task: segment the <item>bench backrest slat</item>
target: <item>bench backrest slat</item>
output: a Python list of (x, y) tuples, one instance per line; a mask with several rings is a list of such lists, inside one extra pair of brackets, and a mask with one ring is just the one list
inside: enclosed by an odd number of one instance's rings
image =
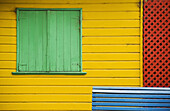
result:
[(167, 91), (165, 90), (170, 91), (170, 88), (166, 88), (154, 87), (102, 87), (94, 86), (93, 89), (114, 89), (118, 90), (119, 89), (124, 90), (128, 89), (126, 90), (158, 90), (156, 91), (160, 90)]
[(168, 98), (167, 99), (169, 98), (170, 100), (170, 95), (146, 95), (148, 94), (143, 95), (131, 94), (92, 94), (93, 97), (115, 97), (128, 98), (126, 97), (133, 98), (166, 98), (164, 99)]
[(153, 99), (155, 100), (151, 99), (122, 99), (108, 98), (93, 98), (92, 101), (105, 101), (106, 102), (107, 101), (114, 102), (118, 101), (116, 102), (150, 102), (157, 103), (155, 102), (160, 103), (170, 103), (170, 98), (169, 100), (167, 99), (168, 100), (164, 99)]
[(133, 87), (93, 87), (92, 102), (92, 110), (115, 110), (119, 111), (123, 110), (134, 111), (144, 111), (142, 110), (151, 111), (170, 111), (170, 88), (159, 88)]
[(143, 107), (139, 108), (125, 107), (93, 107), (93, 110), (110, 110), (115, 111), (113, 110), (120, 111), (170, 111), (170, 109), (168, 108), (141, 108)]
[(147, 90), (149, 91), (137, 90), (131, 90), (133, 91), (129, 90), (99, 90), (97, 89), (96, 91), (96, 89), (92, 91), (95, 93), (99, 92), (102, 93), (100, 92), (105, 93), (123, 93), (127, 94), (131, 93), (135, 94), (139, 93), (137, 94), (170, 94), (170, 91), (154, 91), (150, 90), (152, 91)]

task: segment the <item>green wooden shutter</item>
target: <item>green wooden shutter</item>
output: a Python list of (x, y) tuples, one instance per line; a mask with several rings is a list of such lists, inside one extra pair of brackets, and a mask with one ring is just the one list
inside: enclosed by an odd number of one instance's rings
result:
[(48, 71), (59, 72), (80, 72), (81, 70), (81, 52), (80, 31), (79, 29), (80, 25), (79, 21), (80, 15), (79, 11), (20, 11), (19, 16), (19, 51), (18, 70), (22, 72), (27, 72), (32, 71), (37, 72), (41, 71), (42, 72)]
[(47, 50), (47, 28), (46, 24), (47, 20), (46, 12), (42, 11), (20, 11), (19, 16), (19, 53), (19, 57), (18, 70), (21, 71), (46, 71), (47, 69), (47, 65), (46, 67), (47, 61), (47, 56), (46, 58)]
[(81, 50), (80, 52), (80, 38), (79, 25), (80, 27), (79, 20), (79, 11), (48, 11), (48, 50), (48, 64), (47, 62), (49, 71), (57, 71), (62, 72), (60, 71), (68, 72), (73, 71), (77, 72), (80, 71), (80, 57)]

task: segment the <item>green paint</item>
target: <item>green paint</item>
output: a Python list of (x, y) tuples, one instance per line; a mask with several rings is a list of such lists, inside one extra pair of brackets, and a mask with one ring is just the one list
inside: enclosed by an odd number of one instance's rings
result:
[(79, 32), (80, 42), (80, 59), (79, 57), (80, 61), (80, 70), (82, 73), (82, 66), (83, 68), (82, 63), (82, 7), (80, 10), (79, 17), (80, 15), (79, 23), (80, 25), (79, 30), (80, 34)]
[(17, 73), (19, 70), (19, 64), (18, 66), (19, 62), (18, 63), (19, 59), (19, 14), (20, 16), (19, 11), (20, 10), (16, 9), (17, 15), (17, 22), (16, 26), (17, 28), (17, 52), (16, 61), (17, 59), (16, 68)]
[(57, 39), (56, 32), (57, 34), (56, 30), (57, 31), (56, 23), (57, 25), (56, 21), (57, 15), (56, 16), (56, 11), (48, 11), (48, 34), (49, 32), (48, 36), (49, 34), (48, 39), (48, 54), (47, 52), (48, 56), (47, 60), (48, 62), (48, 67), (49, 71), (57, 71), (56, 69), (57, 65), (56, 67), (57, 63), (56, 65), (57, 61), (57, 45), (56, 41), (57, 43)]
[[(41, 11), (20, 11), (19, 24), (20, 28), (19, 33), (19, 45), (20, 43), (19, 49), (20, 53), (19, 54), (19, 64), (18, 62), (19, 71), (46, 71), (47, 69), (44, 65), (46, 62), (46, 56), (45, 58), (46, 50), (42, 47), (46, 47), (46, 43), (43, 43), (43, 39), (47, 37), (43, 37), (43, 30), (47, 28), (42, 26), (44, 25), (42, 24), (46, 24), (46, 20), (44, 20), (46, 17), (46, 13)], [(45, 53), (41, 52), (44, 51)]]
[(78, 67), (78, 64), (80, 64), (80, 59), (79, 61), (80, 56), (80, 52), (79, 47), (82, 45), (79, 45), (80, 40), (79, 33), (79, 11), (48, 11), (48, 54), (47, 62), (48, 60), (48, 67), (49, 71), (80, 71), (80, 67)]
[(71, 71), (80, 71), (81, 67), (80, 68), (81, 64), (80, 59), (81, 58), (80, 51), (81, 53), (80, 46), (81, 46), (80, 43), (79, 28), (80, 27), (79, 20), (79, 11), (72, 11), (70, 12), (71, 16), (71, 26), (73, 26), (71, 29), (71, 38), (70, 42), (72, 43), (70, 43), (71, 49), (71, 57), (70, 55), (71, 59)]
[(79, 11), (83, 9), (81, 8), (17, 8), (17, 10), (22, 11), (48, 11), (46, 10), (51, 11)]
[(87, 73), (85, 72), (12, 72), (13, 75), (84, 75)]
[(55, 22), (60, 24), (56, 24), (57, 29), (56, 33), (57, 32), (56, 34), (57, 38), (57, 53), (58, 51), (57, 56), (57, 61), (58, 61), (56, 65), (57, 67), (57, 71), (63, 71), (64, 69), (64, 49), (63, 51), (64, 45), (64, 36), (63, 38), (64, 34), (64, 25), (63, 27), (64, 22), (64, 18), (63, 14), (64, 16), (64, 11), (56, 11), (56, 15), (58, 16), (56, 20), (57, 21)]
[[(18, 57), (17, 62), (18, 67), (17, 72), (19, 71), (21, 75), (21, 73), (27, 72), (26, 74), (31, 71), (32, 72), (40, 72), (44, 74), (47, 74), (45, 73), (43, 72), (48, 72), (49, 75), (50, 73), (49, 72), (60, 72), (58, 73), (52, 73), (55, 74), (59, 74), (59, 73), (63, 72), (72, 72), (70, 71), (82, 73), (82, 57), (81, 52), (82, 54), (81, 37), (81, 13), (80, 9), (74, 9), (70, 11), (69, 9), (43, 9), (43, 11), (38, 11), (42, 9), (18, 9), (17, 15), (18, 19), (17, 26), (19, 26), (17, 31), (17, 40), (19, 41), (17, 44), (17, 57)], [(13, 74), (17, 74), (19, 73), (14, 72)]]
[(71, 68), (70, 61), (70, 57), (71, 49), (70, 51), (71, 46), (70, 41), (71, 28), (71, 24), (70, 11), (65, 11), (64, 14), (64, 25), (63, 23), (64, 27), (64, 37), (63, 35), (64, 39), (64, 48), (63, 46), (64, 54), (64, 71), (70, 71), (71, 70), (70, 66)]

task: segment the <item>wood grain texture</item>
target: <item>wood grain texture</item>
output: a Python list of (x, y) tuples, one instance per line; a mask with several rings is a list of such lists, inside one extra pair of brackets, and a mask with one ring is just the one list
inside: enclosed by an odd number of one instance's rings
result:
[[(120, 28), (119, 27), (125, 28), (134, 27), (139, 27), (139, 20), (83, 20), (82, 23), (82, 27), (85, 28), (95, 28), (93, 27), (101, 28), (116, 27)], [(0, 20), (0, 21), (1, 22), (0, 27), (4, 28), (2, 27), (11, 27), (15, 28), (16, 26), (16, 20)], [(102, 10), (105, 8), (100, 9)]]
[(139, 12), (84, 12), (83, 15), (83, 20), (90, 19), (95, 19), (96, 20), (97, 19), (102, 20), (100, 19), (115, 20), (119, 20), (117, 19), (122, 20), (128, 20), (126, 19), (130, 20), (134, 20), (134, 19), (138, 20), (139, 18)]
[(0, 12), (0, 16), (1, 14), (0, 19), (5, 20), (16, 20), (16, 13), (14, 12)]
[[(101, 44), (106, 44), (104, 45), (110, 44), (115, 45), (113, 44), (118, 44), (122, 45), (123, 44), (128, 44), (126, 45), (131, 44), (139, 44), (139, 37), (83, 37), (82, 40), (82, 44), (86, 45), (90, 44), (88, 45)], [(0, 36), (0, 44), (16, 44), (16, 37), (6, 36)]]
[(126, 86), (135, 85), (140, 85), (139, 82), (139, 78), (23, 78), (0, 78), (0, 85), (2, 86), (6, 85), (13, 86), (21, 85), (22, 86), (31, 86), (29, 85), (42, 86), (46, 85), (49, 86), (107, 86), (118, 85), (118, 86), (122, 85)]
[(122, 27), (123, 28), (135, 27), (139, 27), (139, 20), (84, 20), (83, 22), (82, 20), (83, 28), (90, 27), (88, 28), (92, 28), (96, 27), (101, 28), (110, 27), (111, 28), (115, 27), (118, 28)]
[(97, 52), (104, 52), (102, 53), (107, 52), (139, 52), (139, 45), (83, 45), (82, 51), (85, 52), (91, 53), (90, 52), (92, 53)]
[(124, 35), (129, 36), (138, 36), (139, 34), (139, 28), (115, 28), (111, 29), (83, 29), (82, 35), (85, 36), (120, 36)]
[[(83, 50), (81, 51), (86, 52), (139, 52), (139, 45), (83, 45), (82, 48)], [(16, 52), (16, 45), (0, 45), (0, 52)]]
[(9, 60), (7, 61), (13, 60), (11, 61), (16, 61), (16, 53), (0, 53), (0, 60), (4, 61), (2, 60)]
[(18, 77), (26, 78), (30, 77), (41, 78), (39, 77), (46, 78), (55, 78), (59, 77), (68, 78), (92, 78), (90, 77), (97, 78), (101, 78), (105, 77), (103, 78), (119, 77), (126, 78), (126, 77), (131, 78), (137, 78), (141, 77), (139, 75), (139, 70), (120, 70), (122, 69), (118, 70), (105, 70), (107, 69), (101, 70), (102, 69), (98, 70), (83, 70), (83, 72), (87, 72), (87, 74), (85, 75), (12, 75), (12, 72), (16, 72), (16, 70), (12, 69), (0, 69), (0, 77), (7, 77), (20, 78)]
[(86, 69), (139, 69), (139, 61), (125, 61), (127, 62), (122, 61), (118, 61), (110, 62), (112, 61), (106, 62), (95, 62), (91, 61), (93, 62), (89, 61), (91, 62), (85, 61), (83, 63), (83, 68)]
[[(90, 19), (94, 20), (98, 19), (100, 20), (104, 19), (109, 20), (119, 20), (117, 19), (122, 20), (128, 20), (126, 19), (131, 20), (135, 20), (133, 19), (138, 20), (139, 20), (139, 12), (111, 12), (105, 11), (107, 12), (83, 12), (83, 20), (87, 20)], [(0, 19), (12, 20), (16, 20), (16, 13), (14, 12), (0, 12)], [(103, 16), (104, 15), (106, 16)]]
[(13, 94), (23, 94), (27, 93), (26, 94), (30, 93), (35, 94), (92, 94), (92, 86), (0, 86), (1, 95), (2, 94), (6, 94), (4, 93)]
[[(139, 61), (124, 61), (126, 62), (122, 61), (112, 61), (114, 62), (110, 61), (103, 61), (105, 62), (101, 61), (102, 62), (94, 61), (84, 61), (83, 64), (83, 69), (138, 69), (139, 67)], [(0, 61), (0, 67), (3, 68), (15, 69), (16, 67), (16, 61)]]
[[(122, 60), (126, 61), (126, 60), (130, 61), (128, 60), (139, 60), (139, 53), (83, 53), (82, 56), (83, 56), (83, 60), (86, 61), (92, 61), (94, 60), (101, 61), (108, 60), (106, 61), (110, 60), (112, 61), (116, 60), (117, 61)], [(9, 60), (16, 61), (16, 53), (0, 53), (0, 60), (4, 60), (11, 61)]]
[(139, 60), (139, 53), (83, 53), (83, 60), (90, 61), (94, 60), (97, 61), (104, 61), (105, 60), (110, 61), (108, 60), (113, 61), (116, 60), (114, 61), (119, 61), (123, 60), (124, 61), (129, 60), (127, 61), (132, 60)]
[(0, 68), (4, 69), (2, 68), (9, 69), (7, 68), (11, 69), (15, 69), (16, 67), (16, 61), (0, 61)]
[(8, 35), (12, 36), (16, 36), (16, 28), (0, 28), (0, 36), (3, 36), (6, 35), (4, 36)]
[(23, 3), (19, 4), (7, 4), (3, 3), (5, 4), (1, 4), (1, 8), (0, 11), (15, 11), (15, 8), (82, 8), (84, 12), (85, 11), (139, 11), (138, 4), (139, 3), (122, 3), (110, 4), (106, 4), (100, 3), (96, 4), (92, 3), (94, 4), (69, 4), (65, 3), (61, 4), (56, 4), (58, 5), (51, 3), (53, 4), (49, 3), (46, 3), (45, 5), (41, 3), (42, 4), (36, 4), (32, 3), (26, 4)]
[(6, 27), (15, 28), (16, 26), (16, 20), (0, 20), (0, 24), (1, 22), (0, 27)]
[(83, 43), (83, 45), (96, 45), (94, 44), (98, 45), (103, 44), (107, 45), (111, 45), (112, 43), (112, 45), (119, 44), (120, 45), (125, 44), (129, 45), (127, 44), (139, 44), (139, 37), (83, 37), (82, 41)]
[(25, 102), (23, 101), (32, 102), (91, 102), (92, 100), (92, 95), (90, 94), (36, 94), (38, 95), (32, 94), (28, 94), (24, 95), (20, 94), (14, 95), (2, 94), (4, 95), (0, 95), (0, 102)]
[(0, 103), (0, 106), (1, 110), (79, 110), (77, 111), (86, 110), (91, 110), (91, 103)]
[(0, 44), (16, 44), (16, 37), (15, 37), (11, 36), (13, 37), (9, 36), (0, 36)]
[[(123, 36), (127, 35), (125, 36), (139, 36), (139, 28), (118, 28), (106, 29), (108, 28), (104, 29), (93, 28), (91, 29), (83, 29), (82, 35), (85, 36), (119, 36), (117, 35), (122, 36), (123, 34)], [(4, 36), (2, 35), (9, 36), (16, 36), (16, 28), (0, 28), (0, 36)]]
[(60, 1), (52, 0), (47, 1), (45, 0), (35, 0), (37, 1), (32, 0), (26, 1), (28, 0), (14, 0), (16, 1), (10, 0), (7, 1), (1, 0), (0, 3), (97, 3), (95, 4), (100, 3), (129, 3), (133, 2), (131, 3), (138, 2), (140, 1), (138, 0), (123, 0), (119, 1), (115, 0), (103, 0), (105, 1), (101, 0), (96, 1), (94, 0), (95, 1), (87, 0), (73, 0), (75, 1), (69, 0), (64, 0)]
[(0, 45), (0, 52), (16, 52), (16, 45)]

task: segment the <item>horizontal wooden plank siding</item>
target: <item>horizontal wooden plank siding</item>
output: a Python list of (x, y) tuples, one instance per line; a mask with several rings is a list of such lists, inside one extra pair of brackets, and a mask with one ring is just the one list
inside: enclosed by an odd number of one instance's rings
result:
[(102, 53), (107, 52), (111, 52), (109, 53), (114, 52), (120, 52), (118, 53), (123, 52), (135, 52), (135, 53), (139, 52), (139, 45), (83, 45), (83, 52), (92, 52), (90, 53), (98, 52)]
[(85, 27), (94, 28), (92, 27), (101, 28), (105, 28), (106, 27), (111, 28), (115, 27), (118, 28), (122, 27), (123, 28), (135, 27), (135, 28), (139, 27), (139, 20), (106, 20), (108, 21), (104, 20), (84, 20), (83, 23), (83, 29), (84, 27), (87, 28)]
[(79, 110), (77, 111), (86, 110), (91, 110), (91, 103), (0, 103), (0, 106), (1, 110), (14, 110), (12, 109), (19, 110)]
[(92, 91), (92, 86), (0, 86), (1, 92), (3, 94), (7, 94), (5, 93), (10, 94), (90, 94), (92, 93), (91, 89)]
[(83, 19), (100, 19), (98, 20), (102, 19), (115, 20), (119, 19), (120, 20), (128, 20), (126, 19), (131, 20), (135, 19), (138, 20), (139, 18), (139, 12), (127, 12), (129, 13), (125, 12), (84, 12), (83, 15)]
[(85, 62), (87, 61), (83, 62), (83, 68), (86, 69), (139, 69), (139, 62), (137, 61), (133, 62), (135, 61), (130, 62), (132, 61), (125, 62), (123, 61), (124, 62), (120, 61), (116, 61), (112, 62), (111, 61), (107, 62)]
[(0, 12), (0, 16), (1, 14), (0, 19), (3, 20), (16, 20), (16, 13), (14, 12)]
[[(85, 20), (82, 22), (83, 28), (95, 28), (93, 27), (98, 28), (130, 28), (128, 27), (133, 28), (138, 28), (139, 26), (139, 20), (106, 20), (108, 21), (104, 20)], [(2, 27), (9, 28), (16, 28), (16, 20), (0, 20), (0, 21), (1, 22), (0, 27), (4, 28)]]
[(76, 1), (68, 0), (64, 0), (60, 1), (52, 0), (47, 1), (45, 0), (38, 0), (36, 1), (32, 0), (26, 1), (28, 0), (14, 0), (16, 1), (11, 0), (5, 1), (1, 0), (0, 3), (42, 3), (40, 4), (45, 3), (97, 3), (95, 4), (102, 3), (100, 4), (105, 3), (136, 3), (140, 1), (138, 0), (123, 0), (119, 1), (115, 0), (103, 0), (105, 1), (101, 0), (96, 1), (86, 0), (74, 0)]
[(111, 29), (83, 29), (83, 31), (82, 35), (85, 36), (122, 36), (126, 35), (127, 36), (132, 36), (130, 35), (134, 36), (138, 36), (139, 34), (139, 29), (137, 28), (113, 28)]
[(10, 36), (16, 36), (16, 28), (0, 28), (0, 35), (3, 36), (9, 35)]
[(0, 20), (0, 24), (1, 22), (0, 27), (6, 27), (15, 28), (16, 26), (16, 20)]
[(16, 53), (16, 45), (0, 45), (0, 53), (7, 52), (11, 52), (9, 53), (14, 52)]
[[(124, 45), (128, 44), (126, 45), (135, 44), (139, 44), (139, 37), (83, 37), (83, 45), (97, 45), (101, 44), (102, 45), (106, 45), (109, 44), (107, 45), (119, 44), (117, 45), (122, 44), (126, 44)], [(14, 36), (15, 37), (11, 36), (0, 36), (0, 45), (7, 44), (7, 45), (10, 44), (16, 44), (16, 37)]]
[(88, 3), (84, 4), (59, 4), (55, 5), (55, 4), (46, 3), (46, 5), (42, 4), (36, 4), (32, 3), (28, 4), (21, 3), (23, 4), (4, 4), (6, 3), (2, 4), (0, 11), (14, 11), (16, 7), (25, 8), (66, 8), (64, 7), (71, 8), (83, 8), (83, 11), (139, 11), (139, 9), (137, 3), (129, 3), (127, 4), (128, 3), (121, 4), (123, 3), (109, 4), (86, 4)]
[[(131, 87), (139, 87), (141, 83), (140, 79), (141, 77), (140, 70), (140, 47), (141, 43), (140, 28), (140, 0), (0, 0), (0, 111), (10, 110), (11, 111), (47, 111), (51, 110), (58, 111), (92, 111), (92, 86), (102, 86)], [(82, 8), (82, 65), (83, 71), (88, 73), (84, 75), (13, 75), (12, 72), (16, 72), (17, 38), (16, 8)], [(50, 47), (55, 48), (56, 45), (51, 43)], [(55, 21), (50, 23), (54, 25)], [(53, 31), (49, 33), (56, 33)], [(52, 29), (56, 31), (56, 28)], [(41, 46), (45, 47), (45, 44)]]
[[(104, 61), (100, 62), (96, 61), (84, 61), (83, 64), (83, 69), (139, 69), (139, 61), (125, 61), (127, 62), (121, 61)], [(6, 68), (15, 69), (16, 67), (16, 61), (0, 61), (0, 67), (2, 68)]]
[(49, 94), (51, 95), (43, 94), (36, 94), (38, 95), (32, 94), (28, 94), (24, 95), (20, 94), (13, 95), (3, 94), (4, 95), (0, 95), (0, 102), (9, 102), (7, 101), (16, 102), (22, 102), (26, 101), (31, 102), (90, 102), (92, 101), (92, 97), (91, 94), (84, 94), (80, 95), (72, 94)]
[(140, 77), (139, 74), (139, 70), (135, 70), (131, 69), (124, 70), (118, 69), (120, 70), (109, 70), (105, 69), (101, 70), (102, 69), (98, 70), (83, 70), (83, 72), (87, 72), (87, 74), (83, 76), (81, 75), (73, 75), (75, 76), (69, 75), (51, 75), (53, 76), (49, 75), (12, 75), (11, 72), (15, 72), (17, 70), (13, 69), (0, 69), (0, 77), (16, 77), (14, 78), (23, 77), (21, 78), (25, 77), (23, 78), (32, 77), (38, 78), (41, 77), (46, 77), (44, 78), (49, 77), (47, 78), (51, 77), (55, 78), (56, 77), (61, 77), (68, 78), (72, 77), (73, 78), (78, 78), (76, 77), (80, 78), (80, 77), (84, 78), (85, 77), (90, 78), (92, 77), (101, 78), (105, 77), (103, 78), (117, 77), (119, 78), (120, 77), (124, 78), (129, 77), (133, 77), (131, 78), (136, 77), (136, 78)]
[[(139, 52), (139, 45), (83, 45), (83, 52)], [(0, 52), (16, 52), (16, 45), (0, 45)]]
[[(123, 20), (131, 20), (136, 19), (134, 20), (139, 20), (139, 12), (127, 12), (129, 13), (125, 12), (83, 12), (83, 20), (85, 20), (92, 19), (92, 20), (96, 19), (103, 20), (101, 19), (112, 20), (118, 20), (116, 19)], [(0, 19), (11, 20), (15, 20), (16, 18), (16, 13), (14, 12), (0, 12)], [(104, 15), (106, 16), (103, 16)]]
[[(83, 29), (83, 31), (82, 35), (85, 36), (126, 36), (124, 35), (129, 36), (139, 36), (139, 28), (114, 28), (110, 29), (106, 28), (107, 29), (96, 28), (92, 28), (90, 29)], [(3, 35), (8, 36), (16, 36), (16, 28), (0, 28), (0, 36), (5, 36)]]
[(133, 44), (139, 44), (139, 37), (84, 37), (83, 40), (83, 45), (90, 45), (88, 44), (93, 45), (97, 45), (101, 44), (108, 45), (119, 44), (117, 45), (124, 44), (128, 45)]
[(29, 85), (27, 86), (32, 85), (39, 85), (37, 86), (50, 85), (54, 86), (58, 85), (61, 86), (59, 85), (66, 86), (64, 85), (69, 86), (93, 86), (97, 85), (95, 86), (101, 86), (99, 85), (103, 86), (116, 85), (122, 85), (126, 86), (131, 85), (138, 85), (139, 83), (139, 78), (37, 78), (39, 79), (35, 78), (24, 78), (26, 79), (20, 78), (0, 78), (0, 85)]
[[(132, 27), (136, 28), (139, 27), (139, 20), (106, 20), (108, 21), (104, 20), (86, 20), (82, 21), (83, 28), (95, 28), (93, 27), (100, 28), (114, 28), (112, 27), (121, 28), (119, 27), (126, 28)], [(15, 28), (16, 26), (16, 20), (0, 20), (0, 23), (1, 21), (0, 27), (8, 27), (12, 28), (11, 27)]]
[[(103, 61), (108, 60), (106, 61), (110, 60), (114, 61), (115, 59), (115, 61), (122, 60), (126, 61), (133, 60), (139, 60), (139, 53), (83, 53), (82, 56), (83, 56), (83, 60), (86, 61), (94, 61), (92, 60), (99, 61)], [(16, 53), (0, 53), (0, 60), (10, 61), (11, 60), (16, 61)]]
[(5, 44), (11, 44), (9, 45), (13, 44), (16, 44), (16, 37), (14, 36), (15, 37), (11, 36), (0, 36), (0, 45)]
[(3, 60), (7, 61), (5, 60), (11, 61), (9, 60), (13, 61), (11, 60), (16, 61), (16, 53), (0, 53), (0, 60), (5, 61)]

